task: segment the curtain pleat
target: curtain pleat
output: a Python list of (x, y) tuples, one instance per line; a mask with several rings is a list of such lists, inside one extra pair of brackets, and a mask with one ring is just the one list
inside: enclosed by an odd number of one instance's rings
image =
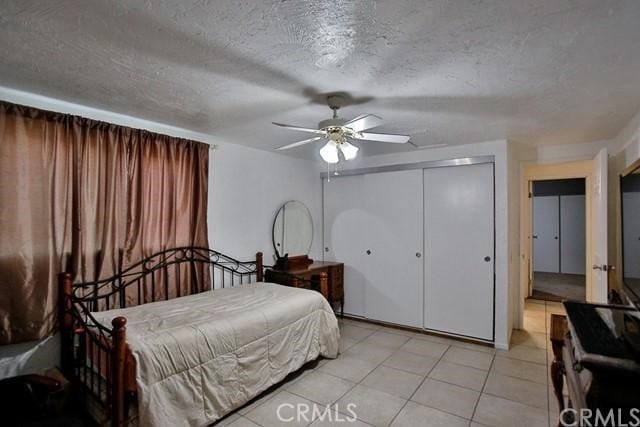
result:
[[(208, 174), (208, 145), (196, 142), (67, 115), (0, 102), (0, 268), (0, 343), (4, 344), (42, 338), (52, 333), (56, 324), (57, 274), (62, 271), (75, 272), (77, 281), (90, 281), (111, 276), (118, 270), (160, 250), (181, 246), (208, 246), (206, 221)], [(181, 296), (209, 288), (206, 271), (199, 267), (195, 273), (188, 269), (181, 271)], [(148, 300), (176, 296), (174, 291), (167, 295), (145, 286)]]

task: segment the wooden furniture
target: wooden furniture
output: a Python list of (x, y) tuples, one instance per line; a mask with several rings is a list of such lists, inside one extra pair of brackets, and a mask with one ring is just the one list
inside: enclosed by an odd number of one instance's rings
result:
[(274, 268), (265, 270), (265, 281), (276, 283), (288, 286), (301, 287), (308, 287), (318, 290), (329, 302), (333, 306), (340, 302), (341, 317), (343, 315), (344, 305), (344, 263), (315, 261), (310, 264), (292, 262), (290, 261), (287, 270)]
[(207, 248), (191, 247), (183, 247), (166, 250), (153, 255), (118, 272), (113, 277), (92, 282), (74, 284), (72, 273), (59, 273), (59, 312), (61, 340), (61, 365), (64, 375), (71, 380), (77, 388), (78, 395), (90, 397), (110, 419), (112, 426), (122, 427), (128, 422), (130, 405), (136, 402), (137, 394), (135, 360), (126, 343), (126, 317), (117, 317), (112, 320), (112, 329), (96, 321), (90, 312), (129, 307), (166, 299), (172, 294), (180, 295), (180, 277), (188, 277), (192, 286), (196, 280), (212, 280), (214, 288), (232, 287), (239, 284), (263, 281), (263, 269), (262, 252), (257, 252), (255, 261), (242, 262)]
[[(565, 409), (565, 420), (570, 425), (595, 425), (597, 416), (607, 417), (612, 411), (617, 423), (625, 423), (633, 419), (632, 408), (640, 408), (640, 395), (637, 391), (640, 383), (640, 352), (631, 345), (639, 332), (638, 312), (634, 307), (564, 301), (564, 305), (567, 313), (565, 328), (561, 316), (551, 318), (551, 336), (554, 353), (554, 360), (551, 371), (555, 394), (559, 401), (561, 411)], [(562, 377), (557, 376), (559, 371), (565, 375), (569, 398), (566, 410), (562, 399)], [(559, 338), (565, 329), (564, 342)], [(557, 359), (559, 350), (562, 354), (562, 360)]]
[(551, 314), (550, 337), (554, 358), (550, 368), (550, 373), (555, 395), (558, 401), (558, 406), (561, 413), (565, 407), (563, 395), (563, 375), (562, 350), (564, 346), (564, 342), (567, 328), (566, 316), (557, 314)]

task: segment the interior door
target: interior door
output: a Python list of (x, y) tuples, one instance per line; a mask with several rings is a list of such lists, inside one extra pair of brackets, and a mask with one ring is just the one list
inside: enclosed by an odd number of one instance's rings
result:
[(369, 216), (363, 191), (364, 175), (339, 177), (323, 183), (324, 200), (324, 260), (329, 261), (338, 261), (344, 263), (344, 283), (345, 299), (344, 312), (351, 315), (360, 316), (365, 316), (365, 296), (367, 259), (362, 247), (370, 232), (362, 218)]
[(425, 281), (424, 296), (424, 327), (430, 329), (493, 341), (494, 297), (494, 198), (493, 164), (474, 165), (424, 169), (424, 243), (425, 247), (424, 266)]
[(533, 198), (533, 270), (537, 272), (545, 272), (558, 273), (560, 272), (559, 211), (559, 196), (538, 196)]
[(608, 283), (608, 247), (607, 242), (608, 234), (607, 229), (608, 225), (607, 210), (607, 167), (608, 157), (606, 148), (603, 148), (594, 159), (591, 187), (592, 220), (591, 229), (592, 261), (591, 271), (592, 275), (591, 285), (591, 289), (587, 289), (587, 300), (594, 302), (607, 303)]
[(368, 231), (366, 245), (362, 249), (367, 255), (365, 302), (365, 316), (371, 319), (416, 327), (422, 327), (422, 294), (423, 290), (422, 231), (423, 224), (422, 203), (422, 170), (409, 170), (370, 174), (365, 175), (362, 191), (367, 197), (368, 214), (360, 219)]
[(586, 211), (585, 207), (586, 199), (584, 195), (561, 195), (560, 201), (560, 273), (577, 274), (584, 275), (586, 271), (585, 267), (586, 253)]

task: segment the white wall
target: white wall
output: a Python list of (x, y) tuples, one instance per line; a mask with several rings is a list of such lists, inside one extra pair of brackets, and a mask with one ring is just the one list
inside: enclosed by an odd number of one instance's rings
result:
[(510, 306), (508, 324), (513, 325), (514, 328), (522, 328), (520, 312), (523, 306), (520, 299), (520, 260), (523, 255), (520, 251), (520, 210), (521, 176), (524, 164), (537, 158), (537, 151), (535, 147), (520, 144), (508, 143), (507, 147), (508, 169), (508, 221), (509, 235), (508, 239), (509, 251), (509, 298)]
[[(609, 175), (608, 179), (609, 193), (609, 219), (608, 223), (609, 241), (609, 263), (618, 266), (622, 266), (622, 248), (620, 200), (619, 179), (620, 174), (629, 166), (640, 158), (640, 110), (616, 136), (613, 150), (611, 151), (612, 155), (609, 162)], [(619, 289), (622, 287), (622, 269), (618, 268), (615, 277), (615, 283), (610, 283), (610, 286)]]
[[(208, 223), (210, 246), (235, 258), (253, 260), (257, 251), (264, 251), (265, 264), (272, 265), (271, 225), (276, 212), (280, 205), (288, 200), (297, 199), (306, 204), (312, 213), (315, 233), (311, 256), (321, 256), (321, 182), (315, 162), (297, 159), (277, 154), (225, 143), (212, 136), (158, 123), (6, 88), (0, 87), (0, 99), (6, 101), (38, 108), (72, 114), (112, 123), (200, 141), (216, 147), (210, 154)], [(59, 340), (57, 335), (43, 340), (4, 346), (0, 346), (0, 378), (27, 373), (38, 373), (56, 365), (59, 359)]]
[(613, 144), (613, 140), (604, 140), (586, 143), (557, 145), (545, 145), (537, 147), (536, 152), (536, 157), (537, 163), (556, 163), (568, 161), (588, 160), (593, 159), (602, 148), (609, 147)]
[(272, 223), (278, 209), (284, 202), (295, 199), (304, 203), (311, 210), (314, 226), (314, 237), (310, 257), (321, 257), (322, 230), (321, 215), (321, 181), (316, 165), (312, 162), (236, 145), (218, 145), (210, 157), (210, 184), (208, 218), (210, 247), (236, 258), (247, 260), (253, 259), (256, 251), (263, 251), (265, 264), (272, 265), (274, 252), (271, 237)]
[[(495, 328), (495, 347), (507, 349), (512, 328), (512, 306), (510, 300), (510, 287), (517, 286), (517, 282), (509, 283), (509, 263), (508, 220), (509, 216), (507, 198), (508, 169), (507, 162), (507, 143), (503, 140), (495, 141), (448, 147), (366, 157), (359, 157), (352, 161), (339, 163), (342, 169), (347, 169), (380, 166), (436, 160), (487, 155), (495, 155), (495, 166), (496, 216), (495, 220), (496, 232), (496, 258), (495, 271), (496, 275)], [(320, 165), (318, 171), (324, 170), (324, 165)]]
[(640, 158), (640, 110), (618, 134), (615, 139), (616, 141), (616, 145), (619, 146), (624, 154), (624, 165), (628, 166)]

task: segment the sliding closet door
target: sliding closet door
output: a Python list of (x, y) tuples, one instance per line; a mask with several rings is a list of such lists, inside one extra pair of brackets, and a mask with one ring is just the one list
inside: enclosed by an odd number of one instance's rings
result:
[(367, 237), (361, 250), (368, 254), (366, 275), (365, 306), (365, 316), (370, 319), (417, 327), (422, 326), (422, 297), (423, 291), (422, 228), (423, 224), (422, 203), (422, 170), (408, 170), (365, 175), (362, 191), (367, 197), (367, 215), (363, 215), (361, 219), (367, 230)]
[(494, 198), (493, 164), (479, 164), (466, 166), (447, 167), (424, 170), (424, 234), (425, 250), (424, 265), (425, 271), (424, 328), (493, 341), (494, 295)]
[(586, 199), (585, 195), (562, 195), (560, 198), (560, 272), (563, 273), (584, 275), (586, 271)]
[(560, 245), (559, 238), (560, 234), (559, 223), (560, 218), (559, 207), (559, 196), (538, 196), (533, 198), (533, 270), (539, 272), (560, 273), (560, 267), (559, 258), (560, 256)]
[(365, 316), (365, 293), (366, 279), (365, 275), (368, 259), (363, 247), (364, 242), (370, 231), (367, 227), (364, 219), (369, 215), (366, 204), (367, 199), (363, 193), (364, 175), (356, 175), (336, 178), (332, 178), (330, 182), (325, 181), (323, 185), (324, 197), (324, 261), (336, 261), (344, 263), (344, 278), (345, 298), (344, 313), (352, 315)]

